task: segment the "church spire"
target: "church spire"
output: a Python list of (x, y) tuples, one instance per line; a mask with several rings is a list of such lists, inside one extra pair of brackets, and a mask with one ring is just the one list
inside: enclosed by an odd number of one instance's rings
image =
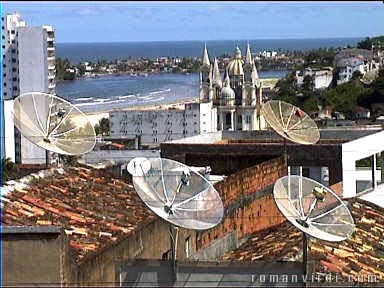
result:
[(223, 85), (225, 87), (230, 87), (230, 80), (228, 71), (226, 69), (225, 76), (225, 77)]
[(245, 63), (248, 64), (252, 65), (253, 63), (252, 54), (251, 54), (249, 42), (248, 42), (247, 46), (246, 59)]
[(207, 48), (205, 43), (204, 47), (204, 51), (203, 56), (202, 65), (205, 65), (210, 66), (210, 64)]
[(221, 87), (222, 86), (222, 82), (220, 72), (218, 65), (217, 59), (215, 56), (214, 61), (212, 76), (212, 80), (213, 84), (216, 84)]
[(255, 64), (253, 61), (252, 68), (252, 72), (251, 76), (252, 78), (252, 82), (257, 85), (259, 85), (260, 82), (257, 69)]

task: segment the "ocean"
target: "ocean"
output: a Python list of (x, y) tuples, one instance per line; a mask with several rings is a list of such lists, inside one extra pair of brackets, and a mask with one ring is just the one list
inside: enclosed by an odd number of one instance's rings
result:
[(110, 43), (56, 43), (56, 53), (58, 57), (67, 58), (73, 63), (77, 63), (81, 61), (85, 61), (110, 60), (143, 57), (151, 58), (154, 57), (201, 57), (204, 45), (206, 43), (210, 57), (216, 57), (226, 53), (232, 54), (237, 44), (244, 54), (246, 47), (248, 41), (253, 53), (265, 50), (278, 50), (287, 51), (300, 50), (304, 51), (314, 49), (328, 47), (343, 47), (349, 45), (354, 45), (363, 38), (322, 38), (320, 39), (264, 39), (245, 41), (246, 40), (199, 41), (175, 41), (153, 42), (132, 42)]
[[(161, 104), (199, 97), (199, 78), (198, 74), (183, 75), (179, 74), (151, 74), (147, 77), (135, 77), (127, 75), (113, 76), (104, 76), (96, 78), (69, 81), (57, 83), (56, 94), (72, 102), (85, 112), (93, 112), (132, 106), (155, 104)], [(149, 58), (166, 56), (171, 57), (201, 57), (204, 41), (176, 41), (171, 42), (135, 42), (113, 43), (56, 43), (56, 56), (63, 58), (67, 58), (73, 63), (84, 61), (110, 60), (143, 57)], [(323, 47), (343, 47), (349, 45), (355, 45), (362, 38), (325, 38), (321, 39), (295, 39), (253, 40), (249, 41), (253, 53), (266, 50), (308, 50)], [(244, 53), (248, 41), (225, 40), (227, 41), (205, 41), (211, 58), (227, 53), (232, 54), (237, 44)], [(260, 78), (282, 78), (288, 71), (259, 71)]]
[[(149, 105), (153, 104), (155, 105), (169, 103), (181, 100), (194, 99), (199, 96), (199, 76), (196, 72), (188, 75), (180, 74), (150, 74), (146, 77), (140, 76), (118, 75), (119, 76), (108, 75), (97, 78), (92, 78), (70, 81), (58, 82), (56, 85), (56, 91), (57, 95), (69, 101), (85, 112), (94, 112), (133, 106)], [(281, 78), (288, 72), (286, 71), (259, 71), (260, 78)]]

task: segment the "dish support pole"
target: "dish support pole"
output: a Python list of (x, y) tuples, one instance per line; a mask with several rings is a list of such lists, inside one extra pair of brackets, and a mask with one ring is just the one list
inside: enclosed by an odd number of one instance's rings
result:
[(175, 282), (177, 279), (177, 261), (176, 263), (177, 255), (177, 249), (178, 239), (179, 227), (176, 226), (172, 224), (170, 224), (170, 230), (169, 230), (171, 242), (172, 250), (172, 277)]

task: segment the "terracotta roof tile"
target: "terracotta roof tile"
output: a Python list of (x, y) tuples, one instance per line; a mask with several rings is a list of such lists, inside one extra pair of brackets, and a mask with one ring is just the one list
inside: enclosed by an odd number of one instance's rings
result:
[(54, 169), (46, 171), (48, 175), (39, 179), (34, 179), (29, 183), (27, 188), (17, 189), (2, 196), (3, 201), (2, 218), (3, 225), (40, 225), (44, 223), (63, 226), (69, 238), (70, 247), (75, 251), (76, 259), (80, 261), (91, 252), (95, 252), (109, 245), (118, 241), (156, 218), (145, 206), (137, 195), (130, 183), (120, 179), (115, 179), (102, 171), (79, 166), (81, 167), (67, 167), (62, 170)]
[(256, 233), (251, 235), (246, 242), (237, 249), (234, 250), (227, 253), (223, 256), (223, 260), (242, 260), (257, 261), (255, 260), (273, 261), (286, 260), (295, 258), (297, 255), (302, 253), (302, 233), (287, 221), (283, 223)]

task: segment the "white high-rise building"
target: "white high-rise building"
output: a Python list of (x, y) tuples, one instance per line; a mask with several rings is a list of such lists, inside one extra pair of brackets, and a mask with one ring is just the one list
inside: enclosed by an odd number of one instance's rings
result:
[(3, 77), (4, 117), (5, 157), (9, 157), (13, 161), (17, 163), (36, 164), (46, 162), (46, 154), (45, 150), (32, 143), (21, 135), (19, 131), (14, 127), (13, 116), (13, 100), (21, 94), (28, 92), (36, 92), (55, 93), (55, 62), (54, 31), (52, 26), (28, 27), (19, 14), (15, 13), (6, 15), (4, 21), (4, 36), (2, 40), (3, 50)]

